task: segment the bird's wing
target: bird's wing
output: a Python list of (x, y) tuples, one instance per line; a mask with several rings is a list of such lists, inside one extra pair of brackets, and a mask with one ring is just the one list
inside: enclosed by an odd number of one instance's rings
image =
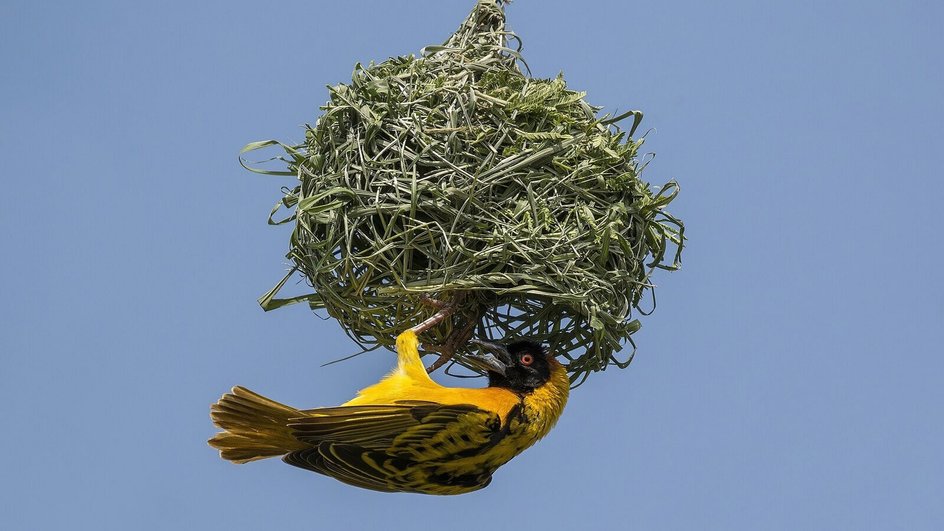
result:
[(407, 460), (394, 458), (379, 451), (367, 450), (358, 446), (341, 443), (323, 442), (316, 446), (287, 454), (283, 457), (283, 461), (291, 465), (323, 474), (337, 479), (351, 485), (367, 489), (385, 492), (395, 492), (399, 490), (389, 479), (393, 468), (398, 471), (408, 470), (411, 465)]
[(430, 494), (457, 494), (483, 488), (491, 481), (491, 470), (478, 468), (462, 473), (443, 472), (437, 473), (436, 468), (419, 464), (408, 458), (390, 454), (380, 450), (372, 450), (346, 443), (322, 442), (317, 446), (288, 454), (282, 459), (286, 463), (332, 477), (350, 485), (382, 492), (418, 492)]
[(352, 444), (367, 449), (383, 450), (393, 453), (411, 453), (418, 449), (427, 452), (438, 443), (443, 447), (443, 455), (452, 451), (470, 451), (493, 443), (501, 434), (501, 419), (497, 413), (485, 411), (472, 405), (446, 405), (422, 401), (402, 401), (395, 404), (359, 406), (340, 406), (307, 411), (307, 416), (290, 420), (289, 426), (295, 438), (303, 442), (315, 445), (325, 442)]
[(283, 458), (286, 463), (330, 476), (352, 485), (373, 490), (414, 492), (455, 493), (481, 488), (490, 481), (491, 470), (480, 465), (455, 468), (458, 459), (480, 455), (495, 446), (507, 434), (499, 415), (470, 405), (444, 405), (427, 402), (410, 401), (391, 405), (363, 406), (345, 406), (308, 411), (309, 416), (292, 420), (289, 426), (298, 440), (310, 444), (311, 448), (290, 453)]

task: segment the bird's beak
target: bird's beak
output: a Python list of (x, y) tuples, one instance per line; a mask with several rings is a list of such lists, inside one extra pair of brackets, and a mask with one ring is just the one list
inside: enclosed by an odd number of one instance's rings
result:
[(480, 347), (484, 352), (484, 354), (467, 354), (464, 359), (474, 367), (489, 372), (500, 374), (504, 376), (507, 368), (511, 365), (511, 356), (506, 347), (499, 344), (474, 339), (470, 339), (469, 342)]

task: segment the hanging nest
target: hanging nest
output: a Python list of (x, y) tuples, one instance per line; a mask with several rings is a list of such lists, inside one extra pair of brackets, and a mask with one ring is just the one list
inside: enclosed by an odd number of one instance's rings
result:
[[(565, 359), (573, 381), (579, 382), (612, 363), (625, 368), (633, 354), (618, 355), (641, 326), (631, 315), (651, 289), (650, 275), (654, 269), (678, 269), (683, 241), (683, 224), (664, 210), (679, 191), (674, 181), (655, 189), (639, 178), (643, 164), (636, 158), (643, 139), (633, 137), (643, 115), (636, 110), (617, 116), (597, 116), (600, 109), (585, 102), (585, 93), (568, 89), (563, 78), (533, 79), (520, 54), (521, 39), (506, 30), (502, 4), (481, 0), (455, 34), (444, 45), (427, 47), (419, 58), (411, 55), (355, 67), (350, 83), (328, 87), (330, 97), (315, 125), (307, 127), (305, 142), (292, 146), (270, 141), (249, 144), (243, 152), (277, 144), (285, 148), (287, 171), (252, 170), (264, 173), (296, 176), (300, 184), (288, 189), (269, 219), (272, 224), (295, 222), (288, 256), (295, 268), (259, 301), (266, 310), (305, 300), (313, 310), (325, 309), (362, 348), (393, 347), (397, 334), (434, 314), (444, 302), (455, 312), (424, 336), (424, 347), (460, 361), (468, 338), (530, 338), (543, 342)], [(275, 297), (295, 271), (302, 274), (314, 293), (288, 298)], [(285, 219), (273, 219), (282, 207), (292, 212)], [(627, 131), (618, 124), (632, 119)]]

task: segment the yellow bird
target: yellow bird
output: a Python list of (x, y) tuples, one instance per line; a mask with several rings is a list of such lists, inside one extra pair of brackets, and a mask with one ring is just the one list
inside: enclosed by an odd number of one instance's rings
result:
[(397, 337), (398, 366), (379, 382), (360, 391), (355, 398), (338, 407), (297, 410), (237, 386), (211, 407), (211, 419), (222, 431), (208, 441), (224, 458), (237, 464), (280, 455), (289, 464), (332, 477), (351, 485), (378, 491), (450, 495), (476, 491), (488, 485), (495, 470), (549, 433), (566, 405), (570, 383), (565, 369), (537, 343), (522, 341), (505, 346), (472, 340), (487, 352), (466, 359), (488, 373), (489, 387), (476, 389), (443, 387), (430, 379), (419, 357), (417, 335), (410, 329)]

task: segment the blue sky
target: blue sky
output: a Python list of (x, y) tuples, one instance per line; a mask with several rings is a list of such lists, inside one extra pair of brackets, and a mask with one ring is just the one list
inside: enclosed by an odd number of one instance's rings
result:
[(631, 368), (600, 373), (575, 392), (560, 424), (547, 439), (501, 469), (486, 490), (455, 498), (380, 494), (356, 489), (273, 461), (236, 466), (220, 461), (204, 442), (213, 433), (207, 405), (236, 383), (300, 407), (337, 404), (388, 370), (393, 355), (381, 351), (323, 369), (321, 363), (355, 350), (337, 326), (297, 306), (264, 315), (255, 302), (283, 273), (289, 229), (267, 227), (265, 217), (287, 180), (250, 174), (237, 166), (236, 153), (246, 142), (270, 138), (297, 141), (327, 95), (323, 86), (348, 80), (354, 63), (409, 53), (446, 38), (471, 8), (473, 1), (405, 2), (166, 3), (5, 1), (0, 24), (0, 156), (4, 188), (0, 198), (0, 309), (1, 529), (415, 529), (421, 519), (452, 529), (770, 529), (944, 529), (944, 440), (941, 334), (944, 317), (941, 235), (942, 15), (940, 2), (642, 2), (518, 0), (508, 10), (510, 26), (524, 38), (526, 58), (537, 76), (565, 75), (568, 83), (608, 109), (643, 109), (648, 149), (659, 154), (644, 173), (655, 184), (675, 177), (683, 188), (671, 211), (685, 220), (690, 239), (682, 272), (657, 276), (659, 307), (636, 336), (640, 348)]

